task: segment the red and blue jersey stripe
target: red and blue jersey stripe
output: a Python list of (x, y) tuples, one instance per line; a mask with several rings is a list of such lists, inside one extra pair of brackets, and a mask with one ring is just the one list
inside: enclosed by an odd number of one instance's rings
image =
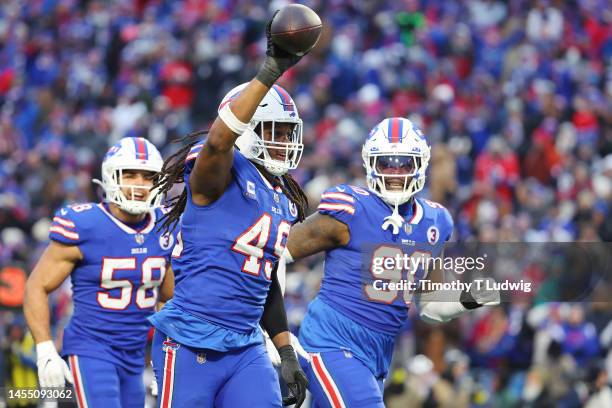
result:
[(387, 133), (389, 142), (394, 143), (401, 143), (403, 139), (403, 121), (399, 118), (391, 118), (388, 122), (388, 126)]
[(139, 160), (148, 160), (148, 148), (146, 142), (144, 138), (134, 138), (131, 140), (133, 140), (135, 147), (136, 159)]

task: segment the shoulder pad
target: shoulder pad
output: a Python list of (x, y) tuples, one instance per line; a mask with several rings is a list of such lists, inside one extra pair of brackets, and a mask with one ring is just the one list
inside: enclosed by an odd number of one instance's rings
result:
[(96, 205), (92, 203), (84, 203), (80, 204), (74, 204), (61, 208), (54, 214), (49, 231), (49, 239), (68, 245), (77, 245), (83, 242), (84, 238), (83, 236), (88, 224), (87, 219)]

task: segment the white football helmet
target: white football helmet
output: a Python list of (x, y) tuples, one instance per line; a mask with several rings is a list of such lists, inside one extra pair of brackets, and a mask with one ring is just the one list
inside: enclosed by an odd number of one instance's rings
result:
[[(362, 151), (363, 162), (367, 172), (366, 176), (369, 190), (391, 205), (397, 206), (406, 202), (424, 187), (427, 169), (430, 158), (430, 148), (421, 130), (409, 120), (404, 118), (395, 117), (385, 119), (373, 128), (363, 146)], [(394, 188), (388, 188), (389, 183)]]
[[(109, 149), (104, 158), (101, 171), (102, 175), (102, 181), (94, 179), (93, 181), (101, 186), (105, 193), (106, 201), (114, 203), (121, 209), (131, 214), (142, 214), (160, 206), (162, 197), (157, 193), (157, 189), (151, 190), (147, 200), (143, 201), (131, 199), (136, 190), (150, 189), (146, 187), (121, 183), (123, 170), (138, 170), (156, 172), (162, 171), (163, 160), (157, 148), (150, 142), (143, 138), (135, 137), (127, 137), (122, 139)], [(131, 190), (130, 198), (126, 197), (120, 189), (127, 188)]]
[[(280, 85), (273, 85), (258, 106), (246, 130), (236, 141), (236, 145), (242, 154), (248, 159), (263, 166), (267, 171), (276, 176), (280, 176), (293, 169), (297, 168), (303, 152), (302, 135), (302, 121), (299, 117), (298, 110), (291, 96)], [(288, 141), (275, 141), (275, 126), (279, 123), (288, 123), (292, 125), (292, 131)], [(247, 82), (236, 87), (226, 94), (219, 107), (219, 111), (246, 87)], [(271, 122), (271, 140), (264, 140), (263, 133), (263, 122)], [(271, 159), (270, 150), (285, 150), (285, 160)]]

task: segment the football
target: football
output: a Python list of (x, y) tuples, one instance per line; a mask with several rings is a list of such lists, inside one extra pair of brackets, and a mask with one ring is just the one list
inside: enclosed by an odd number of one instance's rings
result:
[(292, 4), (284, 7), (277, 13), (272, 22), (271, 27), (271, 38), (274, 43), (284, 50), (292, 54), (301, 56), (312, 49), (317, 43), (322, 31), (322, 23), (320, 17), (313, 10), (306, 6), (298, 4)]

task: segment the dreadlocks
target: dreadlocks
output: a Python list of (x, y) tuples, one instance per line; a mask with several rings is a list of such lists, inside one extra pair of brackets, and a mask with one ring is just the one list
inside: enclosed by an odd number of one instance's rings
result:
[[(158, 194), (166, 197), (175, 184), (184, 182), (185, 161), (192, 147), (197, 144), (201, 136), (207, 134), (208, 130), (193, 132), (182, 138), (175, 141), (177, 143), (188, 143), (164, 161), (161, 171), (155, 175), (154, 179), (153, 188), (159, 188)], [(171, 208), (162, 218), (163, 222), (158, 229), (167, 232), (174, 229), (180, 218), (185, 208), (187, 200), (187, 193), (184, 188), (180, 195), (172, 198), (167, 203)]]
[(306, 212), (309, 205), (308, 200), (306, 195), (297, 181), (288, 173), (287, 173), (282, 176), (283, 183), (281, 183), (281, 188), (283, 192), (289, 199), (292, 202), (296, 205), (298, 212), (297, 221), (302, 222), (306, 217)]
[[(154, 176), (154, 184), (152, 188), (159, 188), (159, 193), (163, 196), (168, 194), (175, 184), (189, 182), (184, 179), (185, 161), (190, 151), (199, 141), (202, 136), (208, 133), (208, 130), (193, 132), (175, 142), (180, 143), (187, 143), (187, 144), (165, 160), (163, 165), (161, 171)], [(282, 183), (272, 183), (279, 186), (288, 199), (296, 205), (298, 214), (297, 221), (301, 222), (305, 219), (308, 206), (308, 200), (306, 195), (300, 186), (290, 174), (286, 173), (281, 177)], [(172, 198), (167, 203), (171, 209), (162, 218), (163, 221), (159, 229), (167, 232), (174, 229), (180, 218), (185, 208), (187, 200), (187, 192), (184, 188), (180, 195)], [(268, 173), (264, 169), (264, 174)]]

